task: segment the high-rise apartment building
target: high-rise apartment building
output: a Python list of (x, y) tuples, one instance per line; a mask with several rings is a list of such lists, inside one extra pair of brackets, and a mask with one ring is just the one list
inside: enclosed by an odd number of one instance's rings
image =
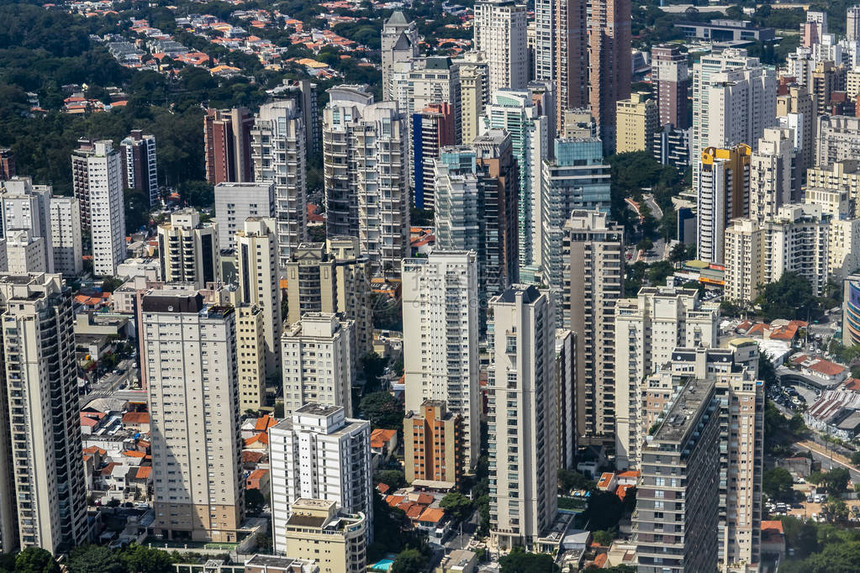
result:
[(651, 51), (652, 65), (652, 82), (656, 83), (657, 103), (660, 129), (668, 124), (677, 129), (686, 129), (690, 127), (688, 94), (691, 83), (686, 53), (682, 52), (677, 46), (668, 45), (654, 46)]
[(576, 357), (577, 409), (576, 413), (577, 435), (596, 440), (610, 439), (614, 431), (615, 393), (614, 311), (615, 301), (623, 297), (624, 269), (624, 244), (623, 229), (611, 221), (606, 213), (594, 211), (574, 211), (564, 229), (563, 248), (564, 264), (563, 268), (562, 305), (563, 328), (577, 334)]
[(547, 117), (541, 114), (539, 107), (535, 105), (531, 93), (525, 90), (502, 89), (493, 93), (491, 103), (487, 106), (484, 124), (486, 129), (503, 129), (510, 133), (514, 156), (519, 166), (519, 179), (518, 216), (519, 230), (518, 247), (520, 262), (520, 272), (533, 266), (537, 257), (535, 251), (540, 247), (534, 244), (535, 226), (539, 219), (540, 207), (539, 188), (541, 163), (549, 154), (549, 130)]
[(459, 415), (447, 410), (445, 400), (426, 400), (421, 406), (420, 410), (407, 412), (404, 422), (404, 455), (405, 477), (410, 484), (416, 482), (443, 482), (455, 488), (461, 481), (464, 466), (462, 458), (463, 452), (462, 419)]
[(615, 318), (616, 380), (616, 419), (615, 434), (616, 468), (632, 467), (639, 458), (639, 449), (644, 441), (637, 418), (642, 392), (642, 383), (644, 379), (671, 359), (673, 350), (678, 347), (717, 347), (719, 310), (717, 305), (700, 301), (698, 290), (659, 286), (641, 288), (636, 299), (621, 299), (616, 303)]
[(305, 128), (303, 117), (293, 101), (287, 100), (264, 104), (255, 118), (254, 126), (251, 130), (251, 152), (254, 170), (254, 180), (258, 182), (273, 182), (275, 191), (275, 205), (280, 266), (286, 265), (291, 251), (304, 241), (307, 231), (307, 206)]
[(0, 148), (0, 181), (4, 181), (14, 177), (17, 173), (15, 155), (11, 149), (5, 148)]
[(201, 223), (199, 213), (191, 207), (171, 213), (170, 222), (158, 226), (158, 240), (162, 279), (166, 282), (180, 282), (193, 284), (197, 289), (203, 289), (208, 283), (219, 282), (221, 278), (220, 252), (216, 223)]
[(251, 156), (251, 140), (250, 131), (253, 124), (253, 117), (246, 108), (235, 108), (228, 110), (207, 109), (204, 119), (204, 135), (206, 174), (207, 181), (214, 185), (224, 182), (246, 182), (253, 181), (254, 174)]
[(761, 221), (774, 216), (782, 205), (801, 201), (801, 185), (800, 160), (796, 153), (793, 130), (789, 128), (767, 128), (758, 142), (757, 149), (750, 155), (749, 182), (749, 217)]
[(159, 197), (157, 175), (156, 140), (154, 135), (148, 134), (143, 134), (142, 130), (132, 130), (129, 136), (122, 140), (120, 146), (122, 154), (125, 187), (142, 192), (148, 198), (150, 208), (157, 203)]
[(274, 182), (266, 182), (246, 183), (224, 182), (214, 186), (215, 204), (215, 217), (218, 227), (219, 246), (223, 250), (234, 250), (236, 246), (235, 237), (236, 233), (242, 230), (246, 219), (250, 217), (271, 218), (276, 217), (275, 196), (275, 187)]
[(484, 108), (489, 100), (489, 76), (488, 65), (479, 52), (465, 52), (460, 59), (454, 60), (459, 69), (460, 81), (460, 137), (462, 143), (467, 144), (473, 141), (481, 133), (481, 121), (484, 114)]
[(23, 241), (28, 243), (32, 240), (42, 239), (42, 261), (36, 263), (40, 272), (54, 272), (53, 247), (51, 217), (52, 187), (32, 184), (31, 178), (15, 176), (3, 182), (0, 191), (0, 235), (8, 239), (13, 235), (21, 243), (21, 234), (14, 231), (25, 231), (29, 237)]
[(147, 361), (146, 380), (150, 415), (155, 509), (154, 530), (168, 539), (186, 538), (216, 542), (237, 542), (244, 514), (244, 491), (240, 456), (241, 444), (237, 374), (236, 314), (233, 307), (205, 303), (201, 294), (189, 289), (162, 290), (154, 289), (144, 294), (141, 305), (141, 360)]
[(836, 163), (854, 159), (860, 156), (860, 117), (832, 115), (822, 115), (817, 118), (816, 135), (816, 147), (815, 164), (818, 168)]
[(479, 299), (486, 302), (488, 295), (498, 294), (514, 281), (517, 274), (517, 209), (518, 179), (509, 136), (499, 130), (492, 130), (477, 139), (473, 145), (442, 148), (439, 160), (434, 162), (434, 174), (437, 202), (435, 215), (436, 229), (436, 248), (445, 251), (474, 251), (477, 257), (479, 292)]
[(474, 31), (474, 48), (483, 54), (488, 64), (489, 78), (489, 90), (491, 95), (503, 89), (525, 89), (529, 76), (527, 42), (527, 6), (512, 0), (480, 0), (475, 4), (473, 25)]
[(369, 262), (366, 256), (360, 254), (358, 239), (354, 237), (336, 237), (330, 235), (326, 243), (308, 243), (299, 247), (286, 267), (287, 287), (287, 324), (296, 324), (304, 314), (314, 312), (341, 314), (347, 319), (353, 321), (357, 359), (372, 349), (373, 334)]
[(332, 235), (358, 236), (362, 253), (368, 254), (374, 275), (398, 273), (400, 260), (409, 254), (409, 181), (406, 120), (395, 102), (373, 103), (373, 97), (364, 86), (346, 86), (329, 89), (330, 101), (324, 112), (323, 145), (328, 232)]
[[(278, 534), (273, 540), (275, 551), (292, 557), (314, 562), (319, 566), (318, 573), (365, 573), (367, 566), (366, 552), (368, 544), (370, 524), (365, 515), (340, 512), (335, 502), (321, 499), (306, 499), (302, 498), (292, 504), (291, 512)], [(290, 572), (296, 571), (291, 567)]]
[(394, 64), (402, 62), (409, 62), (419, 57), (419, 38), (415, 22), (408, 22), (402, 12), (398, 10), (393, 12), (390, 18), (384, 22), (381, 34), (382, 84), (382, 101), (388, 101), (394, 99), (395, 90), (392, 85), (391, 71)]
[(47, 273), (47, 258), (51, 256), (47, 251), (45, 241), (42, 237), (33, 237), (29, 230), (25, 229), (8, 230), (5, 239), (5, 249), (6, 265), (4, 270), (13, 275), (26, 275), (32, 273)]
[(725, 260), (726, 274), (725, 299), (739, 301), (753, 301), (759, 293), (761, 285), (777, 281), (787, 272), (794, 272), (807, 279), (816, 295), (822, 294), (829, 274), (829, 217), (823, 213), (820, 205), (808, 204), (792, 204), (780, 208), (776, 216), (761, 223), (748, 219), (738, 219), (726, 230), (725, 247)]
[[(848, 218), (860, 218), (860, 161), (853, 159), (849, 159), (827, 164), (821, 164), (807, 170), (807, 189), (814, 190), (821, 190), (836, 193), (838, 202), (847, 202), (847, 208), (845, 212)], [(840, 209), (839, 217), (842, 214)]]
[(238, 293), (240, 302), (258, 307), (262, 310), (264, 319), (266, 370), (266, 377), (276, 377), (281, 367), (281, 355), (280, 342), (283, 323), (278, 261), (278, 239), (275, 228), (275, 220), (268, 218), (252, 217), (244, 220), (244, 228), (235, 235), (238, 276)]
[(631, 56), (631, 0), (592, 0), (589, 6), (588, 45), (589, 73), (589, 105), (598, 127), (600, 137), (604, 144), (604, 151), (611, 154), (617, 145), (616, 129), (616, 102), (630, 98), (632, 69)]
[(477, 262), (475, 252), (450, 252), (434, 251), (425, 259), (404, 259), (402, 274), (402, 304), (404, 324), (408, 324), (403, 340), (404, 354), (405, 411), (418, 413), (426, 399), (444, 401), (448, 409), (462, 418), (463, 440), (463, 468), (465, 473), (474, 468), (479, 456), (480, 440), (480, 387), (478, 365), (478, 335), (479, 331)]
[(284, 552), (282, 543), (295, 502), (303, 498), (319, 499), (336, 503), (341, 510), (350, 514), (361, 513), (366, 517), (368, 531), (373, 525), (373, 500), (369, 422), (347, 418), (343, 407), (310, 403), (303, 406), (286, 419), (269, 429), (272, 500), (272, 526), (276, 552)]
[(856, 41), (860, 40), (860, 6), (848, 7), (846, 14), (846, 36), (848, 41)]
[(634, 93), (628, 98), (620, 100), (616, 103), (616, 122), (617, 134), (616, 153), (632, 152), (649, 150), (653, 142), (654, 134), (658, 131), (659, 113), (657, 103), (646, 93)]
[(414, 203), (416, 208), (435, 210), (434, 161), (439, 158), (440, 150), (455, 143), (455, 126), (456, 122), (452, 106), (448, 102), (429, 105), (412, 116), (413, 143), (414, 189)]
[(121, 154), (113, 148), (112, 143), (108, 140), (99, 141), (79, 140), (79, 148), (72, 153), (73, 184), (75, 197), (80, 201), (82, 231), (89, 232), (93, 256), (93, 271), (96, 276), (112, 276), (116, 274), (116, 268), (126, 257), (126, 230), (123, 197), (122, 163)]
[(265, 328), (264, 313), (260, 307), (240, 303), (235, 307), (236, 313), (237, 378), (239, 409), (243, 413), (250, 410), (256, 412), (266, 404), (266, 367)]
[(321, 122), (318, 91), (318, 84), (306, 79), (299, 79), (295, 80), (285, 79), (281, 85), (272, 90), (272, 95), (275, 100), (288, 100), (294, 102), (296, 108), (302, 116), (305, 129), (305, 149), (308, 155), (319, 155), (322, 149)]
[(323, 156), (327, 235), (332, 235), (357, 237), (359, 233), (358, 200), (356, 190), (359, 166), (355, 164), (353, 134), (366, 108), (374, 103), (373, 95), (366, 85), (339, 85), (328, 90), (329, 102), (323, 112)]
[(538, 0), (535, 5), (535, 80), (552, 83), (556, 98), (556, 116), (562, 125), (565, 123), (564, 112), (568, 110), (582, 108), (588, 105), (588, 44), (587, 3), (579, 0)]
[[(718, 101), (710, 102), (711, 83), (717, 83), (715, 95), (727, 96), (720, 91), (721, 84), (729, 88), (746, 79), (767, 77), (774, 81), (771, 73), (764, 71), (758, 58), (748, 57), (745, 49), (726, 49), (719, 53), (702, 56), (693, 66), (692, 99), (693, 110), (691, 139), (693, 166), (693, 186), (698, 189), (700, 168), (697, 162), (704, 149), (710, 147), (723, 148), (741, 144), (751, 145), (763, 134), (763, 128), (775, 124), (775, 107), (776, 87), (767, 85), (768, 81), (754, 81), (750, 90), (729, 89), (729, 94), (738, 94), (737, 102), (740, 106), (745, 101), (759, 102), (757, 107), (744, 110), (726, 109), (716, 112)], [(724, 137), (727, 131), (734, 132), (739, 130), (725, 128), (745, 121), (750, 133), (733, 133), (734, 141), (726, 141)], [(769, 119), (767, 112), (771, 106), (768, 102), (772, 97), (774, 101)], [(719, 75), (728, 71), (737, 71), (733, 76)], [(711, 129), (712, 115), (716, 123), (722, 124)], [(749, 101), (742, 97), (744, 91), (750, 96)]]
[[(460, 68), (450, 57), (429, 56), (414, 60), (412, 67), (408, 74), (408, 85), (406, 103), (400, 103), (400, 110), (408, 113), (410, 118), (428, 107), (448, 104), (452, 119), (450, 124), (453, 131), (451, 144), (461, 143), (461, 91)], [(436, 107), (436, 111), (445, 111)]]
[(557, 329), (555, 339), (555, 372), (557, 392), (557, 445), (559, 469), (574, 469), (577, 451), (576, 402), (576, 336), (572, 331)]
[(335, 314), (305, 313), (300, 320), (285, 331), (281, 340), (283, 372), (283, 399), (285, 416), (290, 415), (306, 404), (315, 403), (326, 406), (342, 407), (348, 416), (352, 411), (352, 387), (354, 380), (354, 369), (352, 321), (342, 320)]
[(492, 537), (503, 547), (518, 545), (529, 547), (552, 526), (556, 516), (558, 458), (557, 443), (554, 315), (553, 304), (549, 293), (541, 292), (534, 286), (515, 285), (490, 301), (488, 333), (488, 350), (490, 354), (488, 373), (488, 406), (490, 482), (490, 525)]
[(51, 197), (50, 204), (50, 232), (53, 255), (54, 270), (66, 277), (79, 276), (83, 270), (82, 249), (82, 239), (79, 201), (73, 197), (58, 197)]
[(683, 396), (675, 401), (665, 415), (664, 420), (643, 448), (636, 508), (633, 521), (633, 539), (636, 546), (638, 561), (637, 571), (648, 573), (682, 573), (686, 571), (711, 571), (717, 569), (718, 557), (717, 527), (719, 522), (720, 428), (719, 406), (712, 380), (691, 377), (682, 390)]
[[(574, 210), (593, 210), (608, 213), (610, 205), (610, 166), (603, 163), (603, 146), (599, 138), (579, 138), (575, 139), (555, 139), (553, 158), (542, 161), (541, 187), (542, 203), (536, 242), (540, 244), (540, 264), (543, 279), (554, 293), (560, 293), (563, 285), (563, 270), (564, 266), (563, 245), (564, 226)], [(557, 324), (561, 326), (561, 309), (557, 308), (558, 319)]]
[(792, 85), (787, 88), (786, 93), (777, 97), (777, 116), (782, 127), (791, 127), (794, 132), (795, 147), (799, 150), (799, 160), (801, 173), (812, 167), (815, 154), (815, 144), (816, 140), (815, 131), (817, 124), (816, 115), (814, 111), (812, 99), (807, 88), (801, 85)]
[(725, 230), (732, 219), (748, 216), (750, 207), (750, 162), (751, 148), (745, 144), (729, 149), (709, 148), (703, 150), (697, 162), (700, 171), (697, 210), (698, 214), (697, 239), (699, 259), (720, 264), (723, 262)]
[(40, 547), (53, 552), (67, 551), (89, 541), (89, 525), (87, 519), (85, 474), (80, 460), (81, 440), (73, 323), (72, 292), (63, 286), (61, 276), (48, 274), (0, 277), (0, 339), (3, 364), (0, 375), (5, 390), (0, 401), (0, 450), (8, 464), (0, 475), (0, 490), (3, 500), (0, 507), (0, 544), (5, 553), (19, 547)]

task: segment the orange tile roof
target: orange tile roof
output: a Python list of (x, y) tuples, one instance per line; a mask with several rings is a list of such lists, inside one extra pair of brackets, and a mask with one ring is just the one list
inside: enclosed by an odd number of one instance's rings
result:
[(820, 360), (807, 367), (811, 370), (830, 376), (838, 375), (845, 371), (845, 367), (839, 365), (829, 361), (824, 360)]
[(406, 498), (400, 495), (388, 495), (385, 499), (386, 503), (391, 507), (398, 507), (401, 502)]
[(636, 487), (633, 485), (619, 485), (615, 492), (619, 499), (623, 501), (625, 499), (627, 490)]
[(594, 565), (599, 568), (604, 568), (602, 567), (606, 564), (607, 558), (608, 560), (607, 554), (603, 553), (598, 555), (597, 555), (594, 560)]
[(408, 518), (413, 521), (418, 519), (425, 509), (421, 504), (410, 502), (405, 504), (401, 504), (399, 507), (404, 510)]
[(104, 475), (111, 475), (113, 468), (119, 465), (118, 463), (112, 462), (108, 463), (105, 467), (101, 469), (101, 474)]
[(81, 416), (80, 425), (87, 427), (94, 427), (99, 424), (99, 420), (97, 419), (85, 416)]
[(377, 491), (378, 491), (383, 494), (385, 494), (391, 489), (389, 485), (381, 482), (376, 486)]
[(397, 434), (397, 430), (383, 429), (374, 429), (371, 434), (371, 448), (382, 448)]
[(268, 434), (264, 432), (261, 432), (243, 441), (245, 446), (250, 446), (258, 442), (267, 446), (268, 442)]
[(860, 391), (860, 379), (852, 378), (848, 378), (843, 385), (846, 390), (856, 391)]
[(641, 476), (640, 471), (636, 470), (627, 470), (617, 474), (618, 478), (635, 478), (637, 479)]
[(615, 476), (615, 474), (611, 472), (606, 472), (601, 475), (597, 485), (598, 488), (604, 489), (608, 488), (611, 481)]
[(439, 508), (428, 508), (420, 515), (419, 522), (438, 523), (444, 518), (445, 514), (443, 509)]
[(105, 455), (107, 452), (103, 449), (96, 446), (91, 446), (86, 448), (85, 449), (84, 447), (83, 452), (89, 454), (93, 454), (97, 453), (100, 455)]
[(122, 420), (122, 424), (148, 424), (150, 421), (149, 412), (128, 412), (123, 415)]
[(266, 456), (265, 452), (253, 451), (242, 451), (241, 457), (242, 463), (259, 463)]
[(137, 468), (136, 479), (147, 479), (151, 476), (152, 466), (141, 466)]
[(141, 452), (134, 450), (125, 450), (127, 451), (123, 451), (123, 455), (128, 457), (137, 458), (145, 458), (146, 456), (145, 452)]
[(255, 425), (255, 431), (259, 432), (263, 432), (268, 431), (268, 429), (277, 424), (277, 420), (267, 414), (257, 419)]
[(429, 494), (422, 493), (417, 496), (416, 502), (424, 506), (428, 506), (434, 502), (434, 497)]

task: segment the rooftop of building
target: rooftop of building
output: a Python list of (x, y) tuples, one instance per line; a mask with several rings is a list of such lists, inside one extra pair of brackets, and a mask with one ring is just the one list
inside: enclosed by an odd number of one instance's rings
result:
[(330, 415), (334, 414), (338, 411), (343, 409), (342, 406), (328, 405), (316, 403), (308, 403), (294, 411), (294, 413), (326, 417)]
[(714, 384), (713, 380), (694, 377), (690, 377), (681, 392), (674, 401), (653, 437), (652, 445), (660, 442), (679, 443), (688, 433), (694, 424), (698, 422), (699, 414), (705, 403), (711, 397)]
[(531, 304), (538, 300), (542, 293), (533, 285), (512, 285), (494, 300), (501, 303), (515, 303), (517, 299), (517, 295), (521, 294), (523, 302), (527, 304)]

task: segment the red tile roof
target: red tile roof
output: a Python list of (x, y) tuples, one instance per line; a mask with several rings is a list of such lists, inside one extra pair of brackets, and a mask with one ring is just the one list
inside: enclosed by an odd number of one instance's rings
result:
[(137, 468), (136, 479), (147, 479), (151, 476), (152, 466), (141, 466)]
[(397, 434), (397, 430), (383, 429), (374, 429), (371, 434), (371, 448), (382, 448)]
[(833, 376), (838, 375), (845, 371), (845, 367), (839, 365), (825, 360), (820, 360), (808, 366), (809, 369), (823, 374), (829, 376)]
[(264, 445), (268, 445), (268, 433), (262, 432), (255, 435), (250, 438), (244, 440), (244, 445), (247, 447), (259, 442)]
[(268, 431), (268, 429), (277, 424), (277, 420), (267, 414), (256, 420), (255, 427), (255, 431), (259, 432), (263, 432)]
[(128, 412), (123, 415), (122, 420), (122, 424), (148, 424), (150, 421), (149, 412)]
[(265, 452), (255, 451), (242, 451), (241, 455), (241, 459), (242, 463), (259, 463), (266, 456)]
[(428, 508), (421, 514), (418, 520), (421, 522), (435, 523), (439, 523), (443, 519), (445, 515), (444, 510), (440, 508)]
[(137, 458), (145, 458), (146, 454), (143, 452), (138, 451), (134, 450), (127, 450), (122, 452), (123, 455), (128, 457)]

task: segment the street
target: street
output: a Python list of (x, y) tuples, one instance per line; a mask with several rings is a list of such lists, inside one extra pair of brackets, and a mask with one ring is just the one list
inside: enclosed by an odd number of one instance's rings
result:
[(109, 372), (96, 381), (92, 386), (89, 393), (81, 397), (81, 404), (84, 405), (97, 398), (112, 397), (116, 395), (118, 390), (130, 387), (134, 383), (139, 382), (139, 373), (134, 360), (129, 358), (122, 361), (117, 365), (117, 369), (122, 370), (121, 374), (116, 374)]

